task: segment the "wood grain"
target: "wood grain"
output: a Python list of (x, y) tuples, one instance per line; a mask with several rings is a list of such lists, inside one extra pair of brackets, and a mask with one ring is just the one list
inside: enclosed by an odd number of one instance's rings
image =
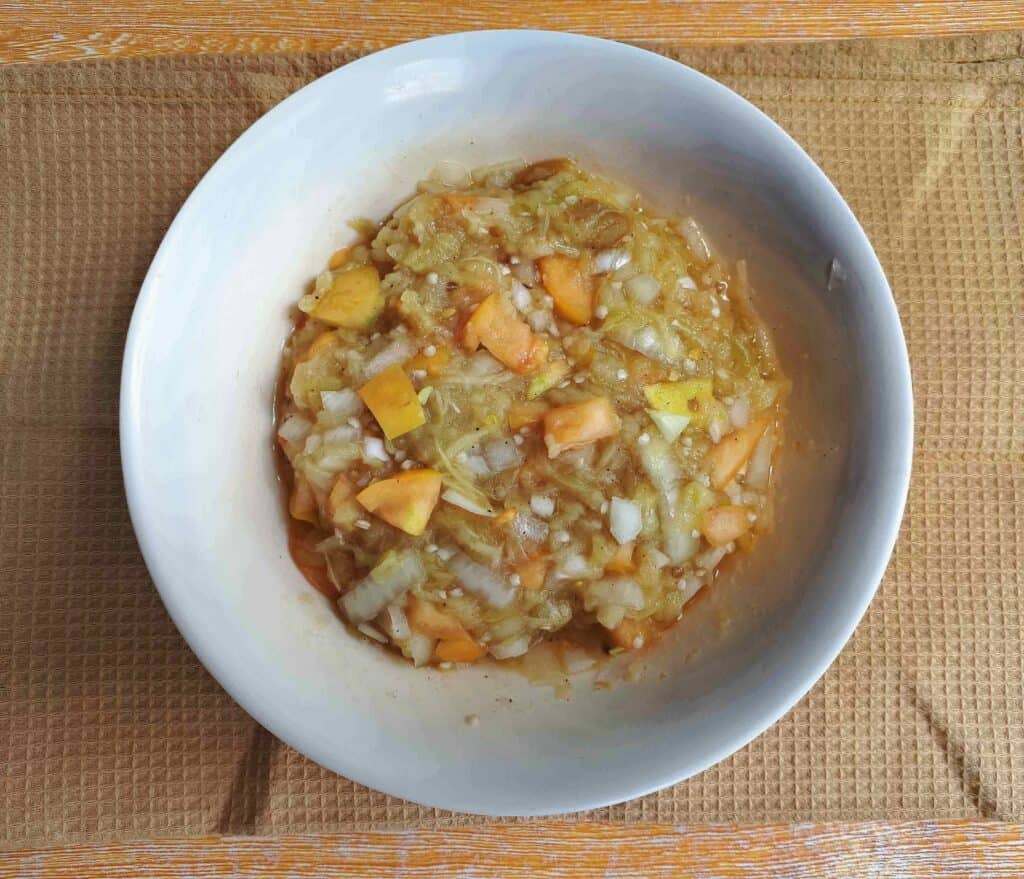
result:
[(532, 876), (579, 877), (722, 879), (726, 877), (792, 877), (900, 877), (904, 879), (946, 879), (969, 876), (999, 879), (1024, 875), (1024, 827), (994, 823), (916, 822), (908, 823), (819, 824), (751, 827), (623, 826), (548, 823), (444, 830), (265, 838), (212, 838), (132, 844), (94, 845), (0, 854), (0, 877), (51, 877), (116, 876), (122, 879), (151, 876), (214, 879), (233, 877), (373, 877), (377, 879), (431, 877), (525, 879)]
[(211, 52), (244, 53), (325, 50), (343, 46), (371, 49), (434, 34), (473, 29), (534, 27), (590, 33), (610, 38), (642, 42), (729, 43), (759, 40), (800, 40), (887, 36), (949, 35), (1024, 28), (1024, 4), (1019, 0), (919, 0), (912, 2), (797, 0), (553, 0), (477, 0), (473, 2), (436, 4), (425, 0), (395, 0), (391, 2), (312, 0), (152, 0), (93, 2), (87, 0), (30, 0), (26, 2), (0, 2), (0, 62)]

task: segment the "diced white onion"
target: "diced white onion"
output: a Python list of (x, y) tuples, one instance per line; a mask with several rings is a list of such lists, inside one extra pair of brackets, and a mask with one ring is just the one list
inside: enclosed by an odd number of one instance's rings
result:
[(741, 488), (734, 479), (723, 490), (730, 500), (731, 504), (741, 504), (743, 492)]
[(469, 171), (464, 165), (451, 160), (441, 160), (436, 164), (429, 177), (449, 187), (466, 187), (472, 184), (472, 179)]
[(530, 500), (530, 506), (532, 511), (539, 516), (546, 518), (550, 517), (555, 512), (555, 503), (554, 499), (548, 496), (540, 495), (533, 495)]
[(669, 444), (675, 442), (689, 424), (691, 420), (689, 416), (651, 409), (646, 409), (647, 413)]
[(497, 473), (519, 466), (525, 459), (524, 454), (511, 438), (500, 438), (488, 442), (483, 449), (483, 455), (491, 471)]
[(609, 515), (610, 529), (613, 536), (620, 545), (634, 540), (639, 534), (642, 527), (642, 512), (640, 506), (636, 502), (617, 497), (613, 497), (610, 504)]
[(394, 341), (371, 358), (365, 365), (363, 369), (363, 378), (369, 380), (391, 366), (403, 363), (416, 353), (416, 346), (408, 337), (402, 337)]
[(358, 631), (375, 641), (386, 644), (388, 642), (388, 638), (373, 626), (367, 623), (362, 623), (357, 626)]
[(645, 605), (644, 594), (639, 584), (634, 580), (622, 577), (593, 581), (586, 587), (584, 602), (585, 608), (589, 610), (605, 605), (612, 605), (634, 610), (642, 610)]
[(343, 425), (327, 431), (323, 435), (323, 439), (324, 445), (335, 445), (354, 442), (360, 434), (359, 430), (350, 425)]
[(377, 437), (366, 437), (363, 442), (363, 456), (368, 461), (377, 461), (388, 462), (390, 458), (385, 448), (383, 440)]
[(480, 216), (495, 217), (506, 217), (510, 215), (511, 205), (509, 201), (505, 199), (486, 197), (480, 197), (476, 199), (471, 208), (472, 212)]
[(668, 528), (665, 533), (664, 542), (665, 549), (672, 563), (678, 565), (683, 564), (695, 555), (700, 545), (700, 537), (693, 537), (692, 527), (684, 523), (675, 522), (673, 527)]
[(762, 437), (758, 443), (747, 465), (746, 473), (744, 477), (744, 483), (749, 487), (757, 489), (767, 488), (770, 478), (772, 458), (775, 446), (775, 433), (770, 428)]
[(511, 299), (515, 307), (522, 313), (526, 313), (532, 309), (532, 297), (527, 287), (517, 279), (513, 279), (511, 283)]
[(694, 562), (698, 568), (708, 571), (713, 571), (721, 561), (730, 551), (728, 545), (715, 548), (709, 548), (695, 557)]
[(512, 530), (521, 540), (538, 543), (546, 541), (549, 531), (549, 526), (543, 521), (528, 514), (518, 513), (512, 523)]
[(320, 447), (322, 443), (322, 437), (316, 434), (312, 434), (307, 437), (303, 449), (303, 454), (310, 455)]
[(283, 422), (279, 428), (278, 435), (287, 442), (292, 443), (300, 443), (306, 438), (312, 428), (312, 423), (306, 419), (299, 415), (292, 415)]
[(346, 469), (352, 461), (353, 457), (345, 451), (337, 450), (327, 450), (326, 453), (321, 455), (318, 460), (318, 466), (323, 469), (336, 473)]
[(483, 456), (474, 452), (467, 452), (464, 458), (460, 457), (460, 461), (474, 476), (481, 477), (487, 477), (492, 475), (492, 471)]
[(419, 667), (428, 663), (432, 658), (436, 642), (435, 640), (419, 633), (412, 632), (407, 639), (404, 646), (404, 651), (408, 657), (412, 660), (415, 667)]
[(505, 607), (513, 600), (516, 590), (497, 573), (457, 552), (447, 561), (447, 566), (456, 576), (464, 588), (482, 598), (494, 607)]
[(305, 462), (302, 467), (302, 472), (309, 482), (321, 490), (328, 491), (332, 488), (337, 479), (336, 471), (328, 470), (308, 462)]
[(599, 623), (608, 630), (614, 629), (621, 623), (625, 616), (625, 608), (612, 605), (604, 605), (596, 610), (596, 617)]
[(688, 246), (697, 258), (703, 262), (709, 262), (711, 258), (710, 250), (700, 226), (693, 218), (687, 217), (679, 223), (679, 230)]
[(524, 654), (528, 651), (530, 644), (529, 637), (525, 635), (514, 637), (489, 646), (489, 651), (494, 658), (500, 660), (513, 658)]
[(660, 285), (654, 277), (646, 274), (639, 274), (629, 279), (625, 284), (625, 289), (628, 295), (640, 304), (649, 305), (656, 299), (660, 292)]
[(683, 606), (701, 589), (705, 582), (703, 578), (692, 575), (680, 578), (676, 586), (680, 590)]
[(593, 266), (593, 272), (596, 274), (602, 274), (619, 269), (628, 264), (631, 260), (631, 256), (629, 252), (623, 249), (609, 249), (598, 252), (595, 256)]
[(466, 374), (474, 376), (483, 376), (494, 375), (501, 372), (504, 368), (501, 363), (488, 353), (481, 350), (472, 355), (465, 365), (465, 370)]
[(348, 388), (338, 390), (320, 392), (321, 401), (325, 411), (332, 415), (343, 417), (353, 416), (361, 412), (364, 405), (356, 392)]
[(441, 496), (443, 500), (469, 512), (482, 516), (493, 517), (497, 514), (491, 509), (484, 507), (455, 488), (451, 488), (444, 491)]
[(746, 427), (749, 423), (750, 417), (750, 402), (744, 397), (740, 397), (735, 400), (729, 409), (729, 413), (732, 424), (737, 429)]
[(664, 495), (672, 498), (674, 503), (675, 492), (681, 475), (679, 466), (669, 446), (659, 436), (651, 436), (648, 444), (639, 446), (642, 467), (648, 476)]
[(388, 552), (381, 562), (354, 588), (341, 598), (341, 604), (350, 620), (356, 624), (370, 620), (411, 588), (422, 583), (427, 577), (418, 556), (410, 550)]
[(561, 579), (577, 579), (594, 573), (593, 569), (589, 566), (585, 558), (579, 554), (572, 554), (562, 559), (558, 565), (556, 575)]
[(667, 566), (671, 563), (671, 559), (665, 554), (656, 548), (652, 547), (647, 549), (646, 554), (651, 564), (655, 569), (660, 570)]
[(410, 637), (411, 631), (406, 614), (402, 606), (395, 604), (389, 604), (384, 611), (385, 621), (385, 627), (393, 639), (397, 641), (405, 641)]

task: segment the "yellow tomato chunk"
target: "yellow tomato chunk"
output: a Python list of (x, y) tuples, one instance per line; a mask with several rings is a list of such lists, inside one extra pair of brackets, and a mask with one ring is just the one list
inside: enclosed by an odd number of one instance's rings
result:
[(377, 421), (388, 439), (393, 439), (426, 424), (426, 416), (415, 389), (407, 375), (400, 365), (394, 364), (384, 370), (360, 388), (358, 393)]
[(650, 407), (654, 410), (688, 417), (698, 427), (703, 428), (707, 426), (714, 403), (713, 382), (709, 377), (672, 382), (664, 382), (645, 386), (644, 393)]
[(529, 373), (543, 363), (547, 357), (547, 346), (542, 340), (535, 336), (528, 325), (519, 318), (512, 304), (498, 293), (492, 293), (479, 304), (465, 325), (463, 343), (468, 350), (475, 350), (482, 344), (493, 356), (510, 369), (518, 373)]
[(356, 496), (356, 500), (371, 513), (414, 537), (422, 534), (438, 501), (442, 483), (441, 474), (429, 469), (402, 472), (388, 478), (371, 483)]
[(380, 278), (374, 266), (362, 266), (340, 272), (334, 276), (330, 287), (315, 305), (311, 313), (314, 318), (335, 326), (358, 329), (368, 326), (380, 313), (384, 306), (384, 298), (380, 285)]

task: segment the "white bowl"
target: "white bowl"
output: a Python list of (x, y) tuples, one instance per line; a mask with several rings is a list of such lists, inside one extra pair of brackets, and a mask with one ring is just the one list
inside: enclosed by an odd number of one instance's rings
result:
[[(556, 33), (509, 31), (451, 35), (403, 45), (352, 63), (301, 90), (259, 120), (224, 154), (187, 200), (163, 241), (139, 295), (127, 342), (121, 397), (121, 443), (129, 504), (140, 545), (166, 607), (196, 654), (229, 693), (267, 729), (324, 766), (374, 788), (430, 806), (495, 815), (540, 815), (597, 807), (651, 792), (699, 772), (743, 746), (786, 712), (824, 672), (852, 633), (880, 581), (896, 536), (908, 485), (913, 437), (908, 360), (896, 310), (879, 262), (850, 209), (811, 159), (772, 121), (724, 86), (664, 57), (612, 42)], [(293, 302), (330, 253), (352, 237), (345, 221), (358, 215), (382, 219), (442, 157), (473, 165), (515, 157), (538, 158), (566, 154), (636, 185), (668, 212), (695, 211), (727, 257), (748, 256), (762, 311), (773, 322), (795, 389), (787, 430), (801, 445), (783, 458), (777, 533), (688, 611), (676, 634), (649, 654), (641, 679), (600, 691), (578, 684), (567, 701), (508, 669), (483, 667), (449, 673), (414, 669), (348, 633), (290, 562), (272, 451), (272, 391)], [(832, 259), (843, 268), (826, 284)]]

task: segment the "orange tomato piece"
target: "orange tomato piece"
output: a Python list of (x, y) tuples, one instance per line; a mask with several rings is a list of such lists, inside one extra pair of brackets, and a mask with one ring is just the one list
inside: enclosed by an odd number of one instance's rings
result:
[(562, 254), (541, 257), (538, 261), (543, 286), (554, 301), (554, 306), (557, 313), (568, 321), (581, 326), (589, 323), (593, 315), (594, 288), (591, 277), (583, 272), (579, 260)]
[(356, 495), (356, 500), (371, 513), (408, 534), (415, 536), (422, 534), (438, 501), (442, 484), (441, 475), (434, 470), (421, 469), (401, 472), (393, 476), (372, 483)]
[(556, 457), (560, 452), (581, 447), (601, 439), (613, 436), (619, 431), (619, 420), (609, 400), (603, 396), (579, 403), (565, 405), (548, 410), (543, 417), (544, 429), (544, 439), (550, 459)]
[(481, 344), (497, 359), (507, 367), (517, 373), (529, 373), (547, 360), (547, 345), (534, 334), (526, 323), (520, 319), (511, 303), (498, 293), (492, 293), (478, 305), (466, 323), (463, 333), (463, 344), (469, 351), (475, 351)]
[(637, 620), (625, 618), (618, 626), (609, 633), (612, 643), (616, 646), (628, 650), (640, 649), (652, 640), (655, 633), (655, 629), (649, 620)]
[(544, 556), (537, 556), (520, 563), (515, 569), (520, 579), (520, 584), (523, 589), (529, 591), (540, 589), (543, 585), (546, 575), (548, 563)]
[(770, 424), (774, 416), (773, 411), (769, 410), (750, 421), (748, 425), (727, 435), (706, 454), (703, 466), (710, 476), (712, 488), (721, 489), (732, 481), (751, 456), (758, 443)]
[(748, 517), (750, 511), (747, 507), (738, 505), (726, 505), (708, 510), (702, 515), (700, 523), (700, 531), (712, 546), (717, 547), (723, 546), (741, 537), (752, 527), (752, 523)]
[(439, 661), (470, 663), (474, 662), (483, 657), (486, 651), (484, 647), (471, 639), (467, 638), (463, 640), (441, 640), (437, 642), (434, 652), (434, 658)]
[(508, 409), (508, 422), (510, 430), (517, 430), (522, 427), (538, 423), (542, 418), (548, 407), (546, 403), (538, 400), (534, 401), (525, 401), (514, 403)]
[(437, 347), (435, 353), (428, 357), (422, 350), (405, 363), (405, 368), (410, 371), (419, 370), (425, 371), (429, 376), (434, 377), (440, 375), (451, 360), (451, 353), (447, 348)]

